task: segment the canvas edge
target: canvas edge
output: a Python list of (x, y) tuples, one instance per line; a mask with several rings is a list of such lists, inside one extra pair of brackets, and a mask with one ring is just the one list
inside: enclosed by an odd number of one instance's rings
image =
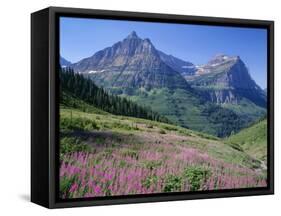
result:
[[(49, 86), (50, 90), (49, 101), (50, 120), (49, 129), (50, 134), (49, 157), (49, 197), (48, 208), (80, 207), (87, 206), (123, 204), (154, 202), (172, 201), (215, 198), (238, 197), (244, 196), (265, 195), (274, 194), (274, 151), (273, 147), (274, 139), (274, 102), (274, 82), (273, 78), (274, 70), (274, 21), (240, 19), (228, 18), (206, 17), (196, 16), (176, 15), (166, 14), (144, 13), (137, 12), (115, 11), (73, 8), (51, 7), (44, 9), (49, 11), (49, 75)], [(209, 193), (185, 194), (161, 194), (153, 197), (149, 196), (124, 198), (115, 198), (109, 197), (108, 199), (59, 202), (56, 200), (55, 179), (55, 172), (56, 166), (55, 162), (56, 136), (55, 126), (56, 106), (55, 94), (56, 80), (55, 72), (56, 66), (56, 53), (55, 16), (62, 13), (91, 15), (97, 15), (111, 17), (116, 19), (121, 16), (130, 19), (130, 18), (145, 19), (147, 18), (152, 19), (165, 21), (170, 20), (174, 22), (179, 21), (200, 22), (210, 24), (246, 25), (261, 26), (268, 28), (269, 32), (269, 50), (268, 55), (269, 65), (268, 63), (269, 75), (268, 84), (270, 88), (269, 93), (269, 130), (269, 138), (268, 136), (269, 144), (268, 152), (270, 156), (269, 161), (270, 166), (269, 173), (270, 180), (268, 188), (264, 189), (257, 188), (251, 191), (239, 191), (225, 192), (217, 191)]]

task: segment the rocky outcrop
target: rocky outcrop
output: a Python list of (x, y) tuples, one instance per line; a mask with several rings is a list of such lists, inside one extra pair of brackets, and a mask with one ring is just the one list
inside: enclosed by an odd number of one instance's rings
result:
[(238, 104), (239, 99), (235, 92), (231, 90), (211, 90), (207, 95), (209, 96), (209, 100), (215, 103), (220, 104), (229, 103), (234, 104)]

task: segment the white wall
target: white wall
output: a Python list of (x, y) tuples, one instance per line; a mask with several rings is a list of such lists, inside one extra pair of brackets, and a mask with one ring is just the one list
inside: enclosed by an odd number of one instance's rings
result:
[(208, 0), (195, 0), (191, 1), (185, 0), (171, 0), (167, 1), (161, 0), (141, 0), (137, 1), (129, 0), (75, 0), (71, 1), (63, 0), (2, 0), (0, 8), (0, 56), (0, 96), (1, 100), (0, 125), (1, 129), (0, 154), (0, 215), (20, 214), (37, 215), (104, 215), (180, 215), (256, 215), (265, 215), (276, 212), (280, 204), (280, 156), (280, 148), (281, 134), (276, 133), (275, 151), (276, 159), (276, 196), (265, 196), (186, 201), (160, 203), (81, 208), (58, 210), (48, 210), (28, 202), (30, 187), (30, 81), (30, 13), (48, 6), (61, 6), (118, 10), (139, 11), (180, 14), (227, 17), (275, 20), (275, 33), (276, 43), (275, 47), (276, 61), (275, 67), (276, 99), (276, 131), (280, 130), (281, 118), (280, 114), (281, 104), (279, 93), (281, 89), (280, 65), (279, 61), (281, 49), (278, 39), (281, 38), (281, 23), (280, 7), (277, 0), (269, 0), (265, 1), (257, 0), (253, 1), (237, 0), (230, 1)]

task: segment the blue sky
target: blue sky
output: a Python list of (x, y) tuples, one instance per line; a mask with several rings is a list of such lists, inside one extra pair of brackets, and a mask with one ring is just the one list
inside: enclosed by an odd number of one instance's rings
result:
[(168, 54), (171, 54), (177, 57), (195, 64), (204, 64), (211, 58), (217, 54), (239, 55), (249, 69), (251, 76), (262, 88), (266, 88), (267, 56), (267, 33), (265, 29), (244, 28), (232, 27), (222, 27), (195, 25), (179, 24), (154, 23), (148, 22), (124, 21), (95, 19), (77, 18), (70, 18), (62, 17), (60, 21), (60, 52), (63, 57), (72, 62), (77, 62), (83, 58), (91, 56), (96, 52), (107, 47), (111, 46), (115, 43), (123, 39), (134, 30), (140, 38), (149, 38), (156, 48)]

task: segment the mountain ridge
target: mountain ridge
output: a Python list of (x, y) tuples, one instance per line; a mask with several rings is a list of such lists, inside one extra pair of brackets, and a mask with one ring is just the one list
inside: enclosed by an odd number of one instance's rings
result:
[(121, 41), (118, 42), (109, 47), (97, 52), (92, 56), (72, 65), (75, 72), (86, 74), (91, 77), (100, 85), (104, 87), (135, 88), (141, 88), (150, 89), (155, 87), (160, 88), (165, 87), (173, 89), (174, 88), (181, 88), (185, 89), (190, 87), (181, 74), (173, 69), (162, 61), (157, 50), (148, 38), (142, 39), (137, 36), (135, 32), (133, 32)]
[(189, 75), (194, 75), (196, 68), (194, 64), (190, 62), (186, 61), (185, 61), (170, 54), (170, 55), (167, 54), (159, 50), (158, 51), (159, 55), (162, 60), (163, 61), (169, 66), (175, 70), (179, 72), (184, 76)]
[(68, 67), (72, 65), (72, 63), (64, 58), (65, 57), (60, 56), (60, 66), (63, 67)]

